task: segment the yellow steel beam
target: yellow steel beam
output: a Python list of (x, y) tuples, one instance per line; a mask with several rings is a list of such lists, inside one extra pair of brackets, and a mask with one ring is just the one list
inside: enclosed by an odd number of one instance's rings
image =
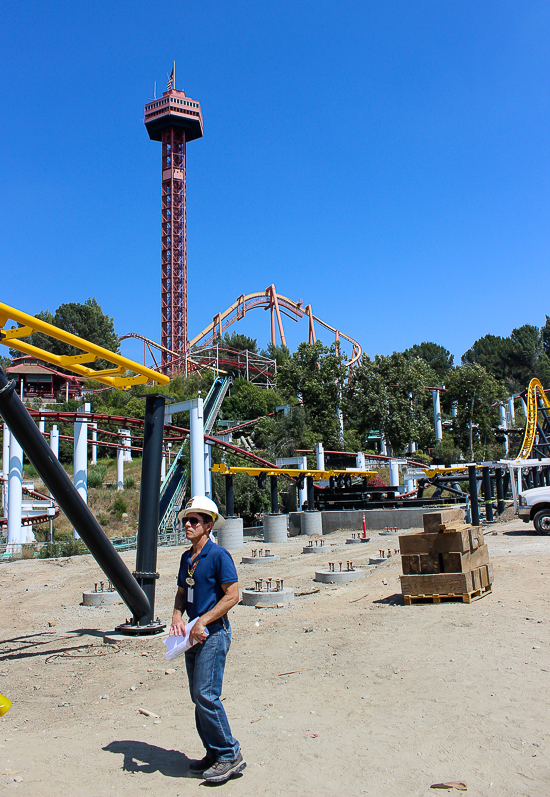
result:
[[(432, 479), (434, 476), (458, 473), (467, 473), (468, 465), (463, 466), (457, 466), (441, 468), (423, 468), (427, 477)], [(483, 466), (476, 463), (476, 468), (480, 468)]]
[[(156, 384), (167, 384), (170, 380), (168, 376), (161, 374), (138, 363), (90, 342), (0, 302), (0, 343), (23, 353), (31, 355), (41, 360), (112, 387), (128, 389), (133, 385), (151, 383)], [(34, 332), (39, 332), (81, 350), (83, 354), (73, 355), (57, 355), (21, 340)], [(95, 361), (100, 358), (112, 364), (114, 368), (101, 371), (96, 371), (84, 365)], [(11, 321), (22, 326), (5, 330), (6, 324)]]
[(223, 475), (232, 475), (244, 473), (250, 476), (257, 476), (264, 474), (271, 476), (285, 475), (291, 478), (295, 478), (302, 475), (306, 477), (310, 476), (313, 477), (314, 481), (327, 480), (331, 477), (336, 477), (343, 475), (366, 477), (377, 475), (377, 471), (353, 470), (316, 470), (284, 468), (275, 468), (271, 469), (267, 468), (241, 467), (229, 467), (223, 463), (212, 465), (211, 471)]

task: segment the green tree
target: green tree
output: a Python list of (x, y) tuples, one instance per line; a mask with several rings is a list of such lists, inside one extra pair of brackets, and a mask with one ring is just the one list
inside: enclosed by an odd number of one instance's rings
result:
[[(88, 298), (84, 304), (76, 303), (69, 303), (61, 305), (53, 314), (48, 310), (39, 312), (36, 317), (52, 325), (111, 351), (118, 353), (120, 349), (120, 343), (115, 331), (113, 319), (103, 313), (95, 298)], [(31, 344), (57, 355), (72, 355), (81, 353), (81, 350), (39, 332), (35, 332), (27, 339)], [(104, 360), (100, 360), (91, 366), (97, 370), (108, 367), (108, 363)]]
[(225, 398), (223, 405), (223, 417), (242, 420), (249, 420), (264, 416), (274, 411), (276, 406), (280, 403), (280, 398), (276, 392), (261, 387), (244, 379), (236, 379), (232, 385), (230, 395)]
[(496, 443), (494, 430), (499, 426), (500, 419), (498, 402), (506, 398), (506, 390), (493, 376), (477, 363), (467, 363), (455, 369), (450, 376), (447, 385), (451, 400), (457, 402), (457, 416), (453, 420), (453, 434), (455, 442), (471, 459), (485, 459), (489, 447)]
[(247, 350), (252, 353), (257, 353), (257, 340), (243, 334), (235, 332), (231, 334), (226, 332), (223, 339), (223, 343), (231, 348), (239, 350)]
[(278, 368), (291, 357), (290, 351), (287, 346), (274, 344), (270, 341), (265, 348), (261, 352), (262, 356), (275, 360), (277, 367)]
[(346, 391), (346, 413), (353, 427), (358, 429), (363, 439), (372, 431), (379, 430), (397, 453), (403, 451), (410, 441), (415, 441), (423, 448), (433, 439), (433, 424), (427, 410), (431, 403), (431, 396), (425, 388), (433, 384), (434, 374), (424, 360), (395, 352), (388, 356), (376, 355), (373, 361), (365, 354), (360, 365), (353, 373)]
[(308, 427), (306, 410), (301, 406), (291, 408), (287, 414), (280, 412), (274, 417), (264, 417), (255, 425), (254, 434), (254, 443), (272, 460), (281, 457), (295, 456), (296, 449), (312, 449), (314, 445), (320, 438)]
[(447, 376), (454, 366), (454, 356), (446, 349), (442, 346), (432, 342), (421, 342), (423, 343), (414, 345), (403, 352), (406, 356), (413, 359), (418, 357), (427, 363), (437, 376), (438, 385), (443, 385)]
[(342, 357), (336, 350), (334, 345), (328, 348), (318, 341), (314, 344), (301, 343), (291, 357), (280, 365), (278, 370), (276, 383), (283, 397), (288, 400), (300, 400), (306, 412), (306, 421), (309, 428), (325, 446), (340, 447), (338, 409), (341, 403), (341, 388), (347, 376)]

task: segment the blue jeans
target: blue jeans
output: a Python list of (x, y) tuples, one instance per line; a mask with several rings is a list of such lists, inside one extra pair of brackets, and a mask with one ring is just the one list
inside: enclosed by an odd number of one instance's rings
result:
[(195, 718), (197, 731), (207, 752), (213, 755), (217, 760), (232, 761), (238, 756), (240, 749), (239, 743), (232, 735), (225, 711), (220, 699), (226, 658), (231, 642), (231, 629), (229, 623), (226, 619), (223, 626), (209, 635), (204, 643), (195, 645), (185, 653), (185, 659), (191, 698), (195, 706)]

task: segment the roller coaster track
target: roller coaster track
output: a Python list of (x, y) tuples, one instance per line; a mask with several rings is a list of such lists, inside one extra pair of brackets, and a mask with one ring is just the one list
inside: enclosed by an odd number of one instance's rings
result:
[[(337, 347), (343, 338), (352, 345), (352, 354), (346, 365), (349, 369), (357, 364), (362, 354), (362, 349), (358, 342), (341, 332), (312, 313), (311, 305), (303, 306), (302, 300), (296, 301), (275, 292), (275, 286), (271, 285), (263, 292), (243, 294), (226, 310), (215, 315), (212, 322), (188, 343), (188, 354), (186, 358), (186, 368), (191, 369), (200, 365), (193, 360), (194, 352), (197, 348), (210, 346), (223, 337), (223, 333), (234, 323), (244, 318), (247, 312), (257, 308), (271, 311), (271, 342), (275, 344), (275, 331), (277, 323), (282, 345), (287, 346), (282, 322), (282, 314), (297, 322), (306, 315), (308, 319), (308, 341), (311, 345), (316, 342), (315, 323), (334, 334)], [(141, 339), (156, 363), (152, 350), (153, 347), (174, 358), (163, 366), (168, 366), (175, 371), (182, 370), (181, 363), (184, 358), (137, 333), (129, 333), (119, 338), (123, 340), (130, 337)], [(144, 347), (144, 357), (146, 352)]]
[[(85, 420), (91, 423), (100, 422), (107, 425), (112, 424), (123, 428), (144, 429), (144, 419), (98, 413), (66, 412), (55, 412), (29, 409), (30, 415), (48, 422), (57, 423), (74, 423), (78, 420)], [(275, 464), (231, 443), (220, 440), (205, 433), (205, 441), (216, 447), (254, 463), (260, 467), (279, 468)], [(164, 428), (165, 438), (168, 442), (185, 441), (189, 436), (189, 429), (171, 424), (165, 424)], [(103, 445), (102, 440), (97, 440), (97, 446)]]
[(550, 456), (550, 402), (546, 396), (544, 389), (540, 381), (536, 378), (532, 379), (526, 392), (527, 406), (527, 418), (524, 438), (517, 459), (530, 459), (534, 455), (544, 457)]

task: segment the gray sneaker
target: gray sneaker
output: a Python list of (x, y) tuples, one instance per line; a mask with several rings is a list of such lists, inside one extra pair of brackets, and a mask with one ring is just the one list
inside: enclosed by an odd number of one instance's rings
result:
[(241, 752), (233, 761), (225, 761), (223, 760), (215, 762), (210, 768), (203, 772), (204, 779), (212, 783), (222, 783), (242, 772), (246, 768), (246, 763), (243, 759)]

